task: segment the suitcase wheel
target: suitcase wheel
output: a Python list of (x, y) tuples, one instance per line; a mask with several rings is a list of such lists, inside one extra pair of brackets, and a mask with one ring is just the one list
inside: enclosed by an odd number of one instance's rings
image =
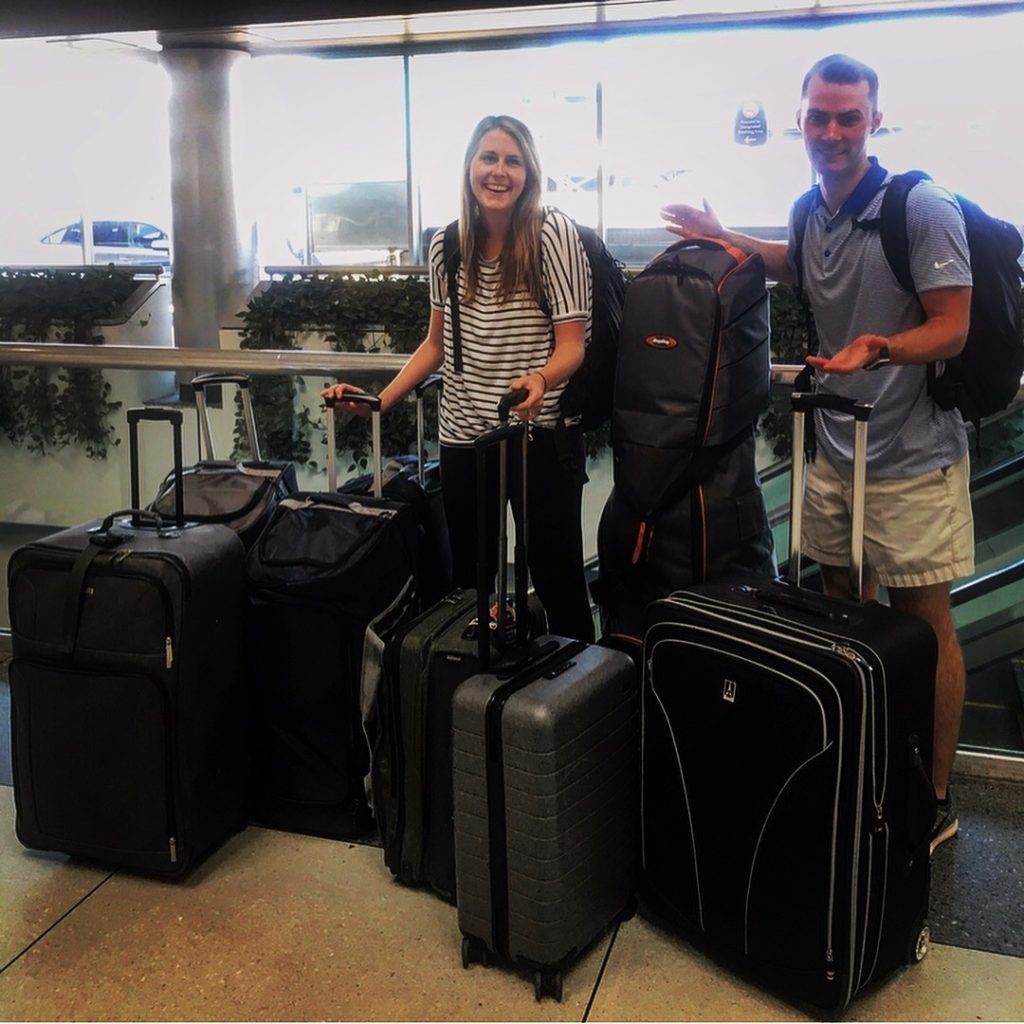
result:
[(915, 964), (923, 960), (930, 950), (930, 928), (922, 922), (911, 932), (911, 936), (908, 942), (907, 954), (905, 959), (907, 964)]
[(621, 923), (631, 920), (636, 914), (638, 910), (638, 901), (635, 894), (630, 896), (617, 919)]
[(549, 995), (558, 1002), (562, 1001), (563, 983), (561, 970), (547, 971), (537, 970), (535, 974), (534, 985), (536, 1001), (540, 1002), (545, 995)]
[(479, 962), (486, 968), (489, 963), (489, 955), (488, 950), (485, 944), (468, 936), (463, 936), (461, 950), (463, 968), (466, 969), (473, 963)]

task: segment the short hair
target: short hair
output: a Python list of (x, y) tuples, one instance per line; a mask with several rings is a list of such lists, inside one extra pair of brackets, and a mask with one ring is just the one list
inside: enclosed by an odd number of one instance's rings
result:
[(804, 77), (801, 94), (802, 98), (807, 96), (810, 80), (817, 75), (827, 82), (837, 84), (854, 84), (864, 80), (868, 86), (869, 98), (874, 109), (878, 110), (878, 75), (870, 66), (845, 54), (836, 53), (825, 57), (814, 64)]

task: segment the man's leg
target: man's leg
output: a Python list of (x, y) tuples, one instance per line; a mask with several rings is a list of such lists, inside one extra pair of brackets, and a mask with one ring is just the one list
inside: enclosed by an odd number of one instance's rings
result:
[(962, 654), (952, 620), (950, 600), (950, 584), (947, 582), (917, 587), (888, 587), (890, 602), (893, 607), (913, 613), (926, 621), (934, 629), (938, 642), (938, 660), (935, 689), (935, 719), (933, 753), (933, 781), (937, 797), (940, 801), (945, 800), (958, 741), (965, 694), (965, 670)]

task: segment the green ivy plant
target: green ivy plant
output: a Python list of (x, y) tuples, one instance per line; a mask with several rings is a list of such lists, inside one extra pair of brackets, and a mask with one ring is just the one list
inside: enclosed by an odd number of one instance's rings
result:
[[(242, 349), (297, 349), (296, 334), (306, 331), (321, 332), (335, 351), (411, 353), (425, 336), (430, 314), (429, 283), (422, 273), (393, 278), (370, 270), (364, 275), (329, 274), (312, 277), (287, 275), (251, 298), (247, 307), (239, 314), (243, 324), (241, 345)], [(297, 399), (307, 385), (303, 377), (256, 377), (250, 390), (262, 448), (267, 457), (294, 461), (320, 468), (311, 459), (310, 437), (314, 429), (323, 429), (322, 421), (313, 421), (304, 407), (296, 414)], [(336, 448), (353, 456), (348, 472), (368, 465), (370, 436), (368, 419), (351, 416), (335, 417)], [(416, 440), (415, 408), (411, 401), (401, 404), (382, 419), (382, 443), (385, 453), (412, 451)], [(436, 428), (436, 404), (428, 399), (426, 407), (428, 437)], [(236, 454), (245, 449), (244, 428), (238, 415), (235, 428)], [(364, 382), (364, 389), (378, 393), (388, 381), (384, 378)], [(316, 381), (317, 392), (330, 381)]]
[[(0, 371), (0, 428), (13, 444), (43, 455), (71, 444), (84, 446), (88, 458), (105, 459), (108, 449), (121, 443), (109, 418), (123, 403), (110, 401), (111, 386), (100, 370), (79, 367), (55, 371), (48, 367), (1, 366)], [(112, 266), (78, 269), (0, 268), (0, 338), (37, 343), (53, 342), (99, 344), (104, 340), (95, 327), (99, 321), (112, 318), (137, 286), (132, 270)]]

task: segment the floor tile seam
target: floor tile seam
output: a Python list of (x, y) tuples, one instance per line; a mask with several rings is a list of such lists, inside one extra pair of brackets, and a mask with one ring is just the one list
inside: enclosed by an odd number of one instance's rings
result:
[(12, 966), (76, 910), (102, 886), (117, 874), (116, 870), (110, 872), (46, 928), (23, 949), (4, 965), (0, 967), (0, 976)]
[(614, 946), (620, 930), (622, 922), (617, 920), (596, 978), (587, 1004), (581, 1019), (581, 1024), (587, 1024), (592, 1010)]

